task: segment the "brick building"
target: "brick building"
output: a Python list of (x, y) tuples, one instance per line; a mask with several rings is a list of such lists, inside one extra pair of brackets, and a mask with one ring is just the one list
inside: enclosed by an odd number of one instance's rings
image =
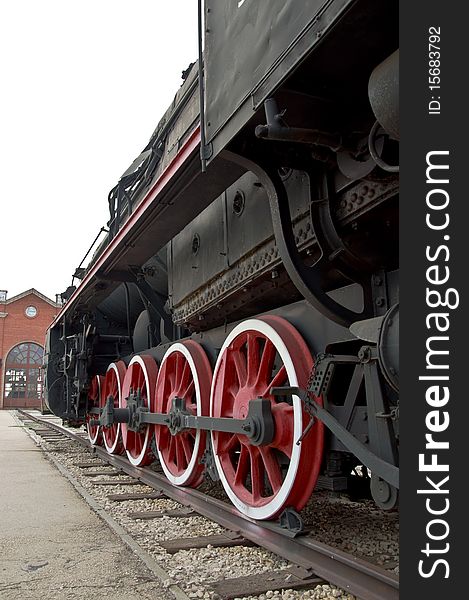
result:
[(0, 409), (32, 407), (41, 407), (43, 373), (41, 368), (43, 357), (43, 350), (46, 330), (60, 309), (59, 305), (33, 288), (8, 299), (5, 291), (0, 290)]

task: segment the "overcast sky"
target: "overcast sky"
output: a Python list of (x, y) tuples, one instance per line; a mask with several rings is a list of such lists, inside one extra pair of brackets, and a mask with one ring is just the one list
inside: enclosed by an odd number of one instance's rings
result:
[(181, 83), (181, 73), (197, 56), (197, 0), (40, 0), (16, 0), (2, 3), (0, 31), (0, 220), (2, 256), (0, 262), (0, 289), (7, 289), (9, 297), (33, 287), (53, 299), (70, 284), (72, 275), (100, 228), (108, 219), (107, 193), (143, 148)]

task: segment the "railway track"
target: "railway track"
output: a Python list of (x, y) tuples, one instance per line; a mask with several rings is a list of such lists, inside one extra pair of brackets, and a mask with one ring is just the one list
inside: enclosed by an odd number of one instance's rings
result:
[[(110, 479), (98, 483), (111, 486), (122, 482), (115, 476), (124, 474), (130, 477), (123, 485), (144, 484), (154, 491), (144, 493), (110, 494), (109, 498), (115, 501), (144, 498), (169, 498), (185, 508), (166, 511), (164, 515), (185, 518), (194, 514), (201, 515), (225, 529), (226, 533), (207, 536), (174, 539), (160, 544), (170, 553), (190, 548), (244, 546), (257, 545), (289, 561), (293, 566), (288, 569), (269, 574), (264, 577), (260, 575), (221, 580), (212, 586), (219, 598), (226, 599), (256, 594), (269, 590), (311, 587), (322, 582), (328, 582), (364, 600), (393, 600), (399, 598), (399, 584), (397, 575), (382, 568), (306, 536), (298, 535), (273, 523), (255, 521), (241, 515), (233, 506), (191, 488), (174, 487), (166, 478), (148, 467), (141, 468), (133, 466), (122, 456), (108, 454), (104, 447), (91, 445), (85, 433), (71, 430), (55, 422), (53, 418), (34, 415), (26, 411), (18, 410), (21, 420), (30, 420), (46, 427), (35, 431), (49, 441), (60, 441), (64, 436), (92, 451), (94, 456), (100, 459), (102, 466), (111, 465), (115, 471), (87, 472), (90, 477), (108, 475)], [(133, 518), (146, 519), (157, 518), (163, 514), (133, 513)], [(100, 463), (93, 462), (81, 463), (83, 471), (91, 466), (99, 467)]]

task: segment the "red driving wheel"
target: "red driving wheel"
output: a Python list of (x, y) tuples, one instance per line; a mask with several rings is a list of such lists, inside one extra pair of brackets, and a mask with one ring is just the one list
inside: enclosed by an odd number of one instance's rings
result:
[(221, 432), (212, 432), (215, 463), (226, 492), (240, 512), (255, 519), (271, 519), (288, 506), (300, 511), (308, 500), (316, 483), (322, 460), (324, 428), (320, 421), (316, 422), (301, 443), (296, 444), (310, 419), (298, 396), (272, 397), (269, 389), (288, 385), (305, 387), (313, 365), (313, 360), (307, 345), (297, 330), (287, 321), (281, 317), (270, 315), (248, 320), (235, 327), (223, 344), (215, 367), (212, 385), (210, 411), (211, 416), (243, 419), (248, 415), (249, 400), (261, 397), (270, 399), (275, 428), (274, 438), (269, 445), (253, 446), (246, 436)]
[[(145, 355), (136, 355), (132, 359), (128, 366), (123, 384), (122, 399), (122, 406), (127, 408), (127, 400), (131, 392), (135, 392), (139, 391), (145, 407), (150, 408), (154, 394), (158, 372), (158, 368), (155, 361), (151, 356)], [(124, 446), (129, 462), (135, 466), (145, 466), (153, 462), (154, 456), (151, 450), (151, 440), (153, 432), (153, 428), (147, 425), (139, 432), (131, 431), (128, 427), (126, 423), (122, 423), (122, 437)]]
[[(207, 415), (209, 406), (211, 378), (211, 367), (204, 350), (198, 343), (190, 340), (180, 343), (175, 343), (168, 349), (161, 363), (156, 386), (154, 412), (166, 413), (170, 411), (173, 398), (178, 397), (184, 399), (186, 409), (193, 414), (202, 415)], [(206, 432), (199, 430), (189, 430), (173, 435), (166, 426), (155, 426), (156, 443), (160, 462), (166, 476), (174, 485), (196, 487), (202, 482), (204, 466), (199, 463), (206, 447)]]
[[(91, 380), (88, 395), (88, 408), (100, 407), (100, 399), (104, 381), (104, 377), (96, 374)], [(99, 425), (90, 425), (90, 421), (99, 417), (97, 414), (88, 413), (86, 416), (86, 426), (89, 440), (94, 445), (102, 445), (101, 428)]]
[[(103, 391), (100, 400), (101, 406), (104, 406), (108, 397), (112, 395), (115, 408), (119, 408), (122, 403), (122, 387), (126, 372), (126, 364), (122, 361), (110, 364), (107, 370), (104, 382)], [(102, 430), (104, 444), (108, 453), (113, 454), (122, 454), (124, 449), (121, 437), (121, 423), (115, 423), (110, 427), (103, 427)]]

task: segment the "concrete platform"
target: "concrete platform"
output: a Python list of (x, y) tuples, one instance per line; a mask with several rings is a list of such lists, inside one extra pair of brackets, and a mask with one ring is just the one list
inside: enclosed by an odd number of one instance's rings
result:
[(0, 410), (0, 599), (5, 600), (39, 600), (109, 598), (113, 600), (174, 600), (173, 594), (169, 593), (145, 566), (98, 517), (88, 506), (70, 484), (44, 456), (42, 452), (16, 422), (9, 412)]

